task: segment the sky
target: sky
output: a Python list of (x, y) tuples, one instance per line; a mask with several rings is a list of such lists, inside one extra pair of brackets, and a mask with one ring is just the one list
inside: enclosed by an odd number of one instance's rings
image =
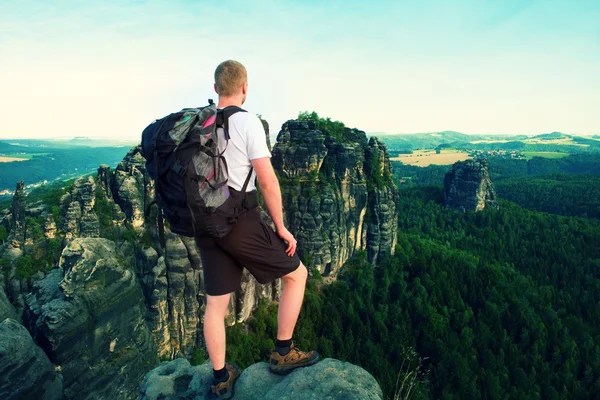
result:
[(67, 138), (77, 136), (99, 138), (137, 140), (143, 128), (155, 119), (185, 107), (203, 106), (213, 97), (214, 69), (224, 59), (240, 60), (248, 69), (249, 89), (245, 110), (262, 115), (269, 122), (274, 135), (286, 120), (295, 118), (300, 111), (312, 111), (368, 132), (404, 133), (452, 130), (473, 134), (537, 134), (555, 131), (577, 134), (600, 134), (600, 1), (594, 0), (353, 1), (279, 0), (230, 1), (182, 0), (156, 1), (0, 0), (0, 138)]

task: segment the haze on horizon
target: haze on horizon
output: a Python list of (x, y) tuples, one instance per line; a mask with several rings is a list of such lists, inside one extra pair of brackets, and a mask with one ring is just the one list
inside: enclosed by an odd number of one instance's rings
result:
[(81, 0), (15, 1), (0, 2), (0, 137), (59, 138), (80, 137), (137, 140), (143, 128), (156, 118), (185, 107), (205, 105), (207, 98), (217, 98), (212, 89), (214, 69), (219, 62), (232, 58), (245, 64), (249, 73), (249, 95), (245, 108), (266, 118), (274, 135), (287, 119), (295, 118), (300, 111), (310, 110), (368, 132), (401, 133), (452, 130), (466, 133), (531, 135), (555, 131), (576, 134), (600, 134), (600, 2), (592, 0), (568, 1), (515, 0), (497, 1), (328, 1), (278, 1), (274, 0), (206, 2), (190, 1), (105, 1), (97, 5)]

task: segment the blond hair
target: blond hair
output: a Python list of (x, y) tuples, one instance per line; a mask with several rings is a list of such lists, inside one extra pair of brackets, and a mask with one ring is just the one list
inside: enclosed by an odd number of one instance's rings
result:
[(247, 72), (245, 67), (239, 62), (232, 60), (227, 60), (218, 65), (215, 71), (214, 78), (218, 93), (221, 96), (231, 96), (238, 93), (243, 85), (247, 80)]

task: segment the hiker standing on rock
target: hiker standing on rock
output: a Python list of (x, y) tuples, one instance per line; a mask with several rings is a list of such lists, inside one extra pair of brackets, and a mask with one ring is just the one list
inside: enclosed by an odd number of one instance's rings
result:
[[(240, 62), (229, 60), (221, 63), (215, 70), (215, 90), (218, 95), (217, 109), (222, 112), (227, 132), (222, 128), (216, 129), (219, 135), (228, 135), (230, 140), (219, 140), (219, 147), (227, 163), (228, 175), (228, 185), (232, 192), (245, 192), (244, 212), (239, 215), (231, 231), (221, 238), (196, 234), (196, 241), (202, 258), (207, 304), (204, 319), (204, 337), (214, 372), (212, 391), (218, 398), (230, 398), (233, 394), (233, 386), (240, 373), (237, 366), (225, 363), (226, 346), (225, 319), (232, 293), (241, 288), (242, 271), (244, 267), (262, 284), (269, 283), (279, 278), (283, 279), (284, 287), (278, 310), (278, 332), (275, 347), (270, 356), (270, 370), (280, 374), (287, 373), (296, 368), (311, 365), (318, 361), (319, 355), (316, 351), (304, 352), (293, 346), (292, 337), (302, 304), (308, 271), (296, 254), (296, 238), (284, 227), (281, 190), (271, 162), (264, 129), (258, 117), (240, 108), (246, 99), (248, 88), (247, 71)], [(276, 232), (262, 221), (257, 205), (255, 180), (258, 181), (268, 212), (276, 226)]]

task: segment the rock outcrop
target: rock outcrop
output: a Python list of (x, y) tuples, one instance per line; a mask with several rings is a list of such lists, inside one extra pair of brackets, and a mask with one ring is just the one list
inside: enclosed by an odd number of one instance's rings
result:
[[(152, 180), (146, 171), (145, 162), (141, 152), (141, 146), (137, 146), (132, 149), (118, 165), (114, 172), (111, 184), (111, 188), (112, 196), (125, 214), (128, 220), (135, 229), (142, 229), (145, 222), (144, 214), (146, 209), (154, 199), (154, 188)], [(101, 167), (104, 172), (103, 176), (106, 176), (106, 169)]]
[(5, 319), (0, 324), (0, 398), (7, 400), (27, 399), (58, 400), (63, 398), (63, 386), (61, 376), (55, 372), (54, 366), (43, 351), (36, 345), (25, 327), (13, 319)]
[(137, 396), (138, 384), (147, 370), (158, 363), (157, 350), (145, 320), (146, 311), (142, 292), (135, 273), (129, 268), (113, 242), (100, 238), (79, 238), (70, 242), (63, 251), (59, 266), (43, 279), (35, 283), (32, 292), (27, 296), (24, 323), (50, 359), (62, 371), (65, 399), (133, 398)]
[(56, 235), (57, 229), (56, 224), (52, 215), (53, 214), (48, 214), (45, 219), (44, 222), (44, 237), (48, 239), (54, 239)]
[(386, 146), (375, 137), (371, 137), (365, 154), (365, 163), (370, 169), (367, 174), (370, 183), (367, 219), (368, 226), (367, 231), (367, 253), (369, 261), (375, 264), (381, 255), (394, 252), (397, 241), (397, 224), (398, 216), (396, 208), (397, 200), (397, 189), (391, 182), (392, 173), (391, 164)]
[(61, 202), (64, 210), (64, 221), (62, 229), (65, 233), (65, 238), (67, 241), (75, 238), (88, 237), (99, 237), (99, 224), (98, 217), (94, 210), (96, 184), (94, 179), (91, 176), (86, 178), (78, 178), (73, 184), (72, 190), (61, 198)]
[(335, 134), (317, 129), (315, 121), (292, 121), (283, 124), (274, 148), (272, 162), (280, 178), (286, 223), (298, 240), (299, 253), (306, 264), (318, 269), (323, 275), (335, 275), (346, 261), (357, 251), (367, 250), (370, 261), (375, 262), (381, 253), (393, 251), (397, 235), (397, 214), (395, 208), (396, 189), (391, 178), (391, 168), (385, 145), (373, 138), (368, 142), (365, 133), (359, 130), (346, 128), (342, 134)]
[(455, 163), (449, 172), (446, 173), (444, 180), (444, 187), (445, 205), (449, 207), (459, 209), (465, 211), (480, 211), (487, 207), (498, 208), (497, 198), (495, 190), (488, 171), (488, 163), (486, 159), (468, 160)]
[[(352, 364), (332, 359), (325, 359), (313, 366), (299, 369), (286, 376), (278, 376), (269, 371), (267, 363), (254, 364), (243, 371), (235, 386), (235, 400), (304, 399), (375, 400), (383, 399), (382, 391), (374, 378), (363, 369)], [(193, 399), (202, 400), (210, 390), (212, 371), (210, 363), (192, 367), (186, 359), (178, 359), (165, 363), (148, 373), (140, 389), (140, 400), (174, 400)]]
[(17, 182), (15, 193), (13, 196), (11, 211), (11, 228), (9, 236), (7, 240), (8, 246), (6, 247), (5, 256), (10, 259), (14, 259), (22, 255), (26, 237), (26, 229), (25, 224), (26, 214), (25, 203), (24, 182), (22, 181)]
[(259, 118), (263, 126), (265, 132), (267, 145), (270, 152), (272, 149), (270, 138), (270, 131), (268, 122), (259, 115)]

